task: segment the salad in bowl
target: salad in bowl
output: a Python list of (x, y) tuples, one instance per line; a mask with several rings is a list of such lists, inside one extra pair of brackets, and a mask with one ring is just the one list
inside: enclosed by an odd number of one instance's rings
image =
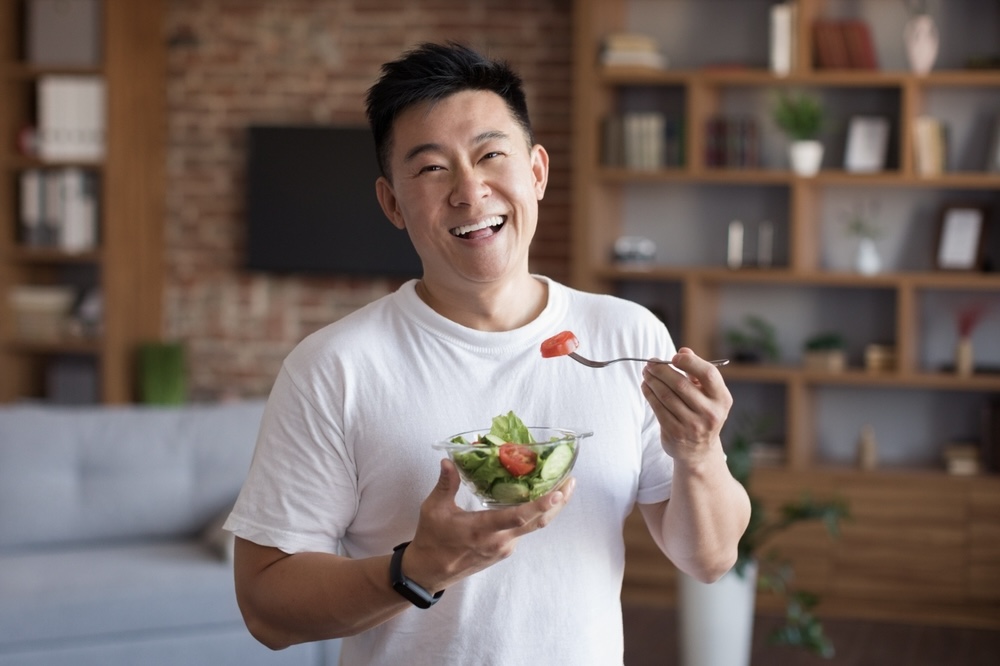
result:
[(458, 433), (434, 444), (434, 448), (445, 451), (456, 465), (462, 479), (484, 506), (491, 508), (515, 505), (534, 500), (545, 495), (566, 479), (576, 463), (581, 441), (593, 434), (560, 428), (527, 426), (512, 412), (494, 417), (489, 430), (477, 430)]

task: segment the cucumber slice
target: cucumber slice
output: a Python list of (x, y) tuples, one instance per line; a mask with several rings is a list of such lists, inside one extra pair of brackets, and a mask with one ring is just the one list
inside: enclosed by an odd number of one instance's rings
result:
[(552, 480), (560, 478), (566, 471), (572, 462), (574, 453), (573, 445), (567, 443), (563, 443), (552, 450), (548, 456), (543, 462), (539, 475), (542, 480)]
[(497, 446), (501, 446), (506, 443), (504, 439), (496, 435), (491, 434), (487, 434), (483, 436), (483, 440), (493, 445)]
[(519, 503), (526, 501), (529, 497), (530, 491), (528, 486), (524, 483), (508, 482), (498, 482), (493, 485), (490, 493), (495, 501), (505, 504)]

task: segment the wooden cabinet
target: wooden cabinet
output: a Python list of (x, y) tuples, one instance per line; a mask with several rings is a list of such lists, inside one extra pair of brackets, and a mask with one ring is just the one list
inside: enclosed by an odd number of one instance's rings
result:
[[(4, 0), (0, 5), (0, 82), (3, 101), (0, 114), (0, 313), (0, 402), (47, 397), (46, 377), (53, 369), (68, 362), (96, 381), (98, 400), (111, 403), (129, 402), (133, 397), (133, 356), (136, 342), (156, 339), (161, 335), (162, 242), (165, 154), (165, 51), (160, 0), (105, 0), (100, 3), (101, 62), (92, 67), (37, 66), (25, 61), (24, 51), (27, 2)], [(38, 122), (37, 89), (40, 81), (51, 75), (88, 75), (104, 80), (106, 141), (103, 159), (82, 161), (43, 161), (19, 147), (18, 137)], [(98, 184), (98, 241), (95, 249), (79, 252), (49, 247), (30, 247), (23, 241), (19, 179), (26, 170), (56, 170), (74, 166), (93, 176)], [(22, 286), (69, 285), (77, 292), (100, 293), (102, 305), (94, 331), (82, 333), (64, 332), (47, 340), (24, 334), (9, 302), (11, 294)]]
[[(573, 283), (582, 289), (620, 294), (646, 304), (664, 317), (677, 342), (712, 358), (733, 354), (725, 335), (749, 316), (760, 316), (774, 325), (781, 357), (770, 363), (735, 363), (723, 371), (736, 400), (724, 439), (747, 418), (767, 417), (762, 439), (776, 446), (784, 460), (754, 474), (754, 489), (769, 505), (806, 490), (841, 495), (850, 502), (855, 517), (838, 543), (806, 528), (780, 543), (794, 559), (803, 585), (818, 588), (828, 612), (1000, 626), (996, 567), (985, 563), (997, 554), (999, 476), (957, 477), (944, 472), (945, 445), (984, 438), (982, 422), (1000, 399), (1000, 176), (988, 167), (1000, 110), (1000, 69), (970, 69), (966, 63), (1000, 55), (1000, 6), (985, 0), (959, 0), (940, 7), (941, 48), (934, 71), (922, 76), (910, 71), (903, 44), (904, 4), (895, 0), (798, 0), (794, 26), (794, 63), (788, 75), (773, 75), (769, 65), (769, 0), (578, 0), (575, 4), (573, 231)], [(772, 120), (773, 99), (782, 91), (804, 92), (820, 99), (827, 114), (822, 168), (816, 177), (796, 177), (787, 166), (786, 142)], [(935, 262), (942, 212), (955, 203), (983, 207), (994, 232), (986, 247), (993, 270), (944, 271)], [(619, 142), (608, 135), (609, 119), (636, 112), (659, 112), (679, 131), (679, 148), (650, 168), (628, 168), (615, 159)], [(880, 65), (876, 70), (824, 69), (814, 64), (813, 28), (818, 19), (861, 19), (869, 26)], [(625, 593), (671, 601), (672, 574), (662, 571), (636, 523), (631, 523)], [(890, 129), (883, 169), (860, 173), (843, 168), (852, 119), (859, 116), (888, 118)], [(657, 40), (669, 65), (662, 69), (601, 65), (601, 46), (610, 33), (642, 33)], [(746, 166), (718, 166), (712, 154), (712, 120), (750, 120), (756, 130), (755, 158)], [(874, 275), (858, 273), (854, 265), (855, 240), (846, 233), (848, 216), (862, 204), (875, 211), (883, 269)], [(921, 116), (934, 116), (948, 128), (946, 169), (937, 176), (917, 172), (913, 135)], [(803, 348), (809, 336), (832, 331), (846, 339), (847, 368), (837, 372), (805, 367)], [(967, 377), (955, 371), (956, 322), (962, 311), (978, 306), (987, 312), (973, 335), (977, 371)], [(615, 258), (615, 242), (625, 235), (654, 241), (656, 257), (640, 264)], [(858, 469), (858, 438), (866, 424), (874, 427), (880, 463), (874, 471)], [(893, 349), (896, 363), (878, 372), (865, 367), (865, 350), (875, 343)], [(747, 248), (736, 268), (728, 263), (730, 222), (742, 222)], [(772, 232), (771, 251), (760, 256), (754, 245), (762, 228)]]

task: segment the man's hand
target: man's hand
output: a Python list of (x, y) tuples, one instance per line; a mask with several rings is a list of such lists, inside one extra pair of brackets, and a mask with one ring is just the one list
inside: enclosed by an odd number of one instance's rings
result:
[(548, 525), (565, 506), (573, 492), (575, 479), (569, 478), (553, 491), (538, 499), (515, 507), (467, 512), (456, 505), (455, 498), (461, 483), (457, 469), (450, 460), (443, 459), (438, 483), (422, 504), (415, 536), (404, 554), (403, 569), (407, 576), (430, 591), (436, 592), (513, 554), (519, 538)]
[(721, 445), (719, 435), (733, 402), (732, 397), (717, 368), (696, 355), (689, 348), (681, 348), (671, 361), (676, 368), (663, 364), (648, 364), (643, 371), (642, 391), (661, 426), (661, 440), (664, 450), (676, 460), (696, 464), (712, 453), (713, 448)]

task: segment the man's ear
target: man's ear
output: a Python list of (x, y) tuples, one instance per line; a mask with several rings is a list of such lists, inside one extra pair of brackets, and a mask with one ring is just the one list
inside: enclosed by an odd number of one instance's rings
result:
[(535, 180), (535, 192), (538, 200), (542, 200), (546, 189), (549, 171), (549, 157), (544, 147), (539, 144), (535, 144), (531, 150), (531, 158), (532, 170)]
[(402, 214), (397, 205), (397, 201), (391, 184), (384, 176), (380, 176), (376, 182), (376, 195), (383, 212), (392, 224), (399, 229), (405, 229), (405, 221)]

